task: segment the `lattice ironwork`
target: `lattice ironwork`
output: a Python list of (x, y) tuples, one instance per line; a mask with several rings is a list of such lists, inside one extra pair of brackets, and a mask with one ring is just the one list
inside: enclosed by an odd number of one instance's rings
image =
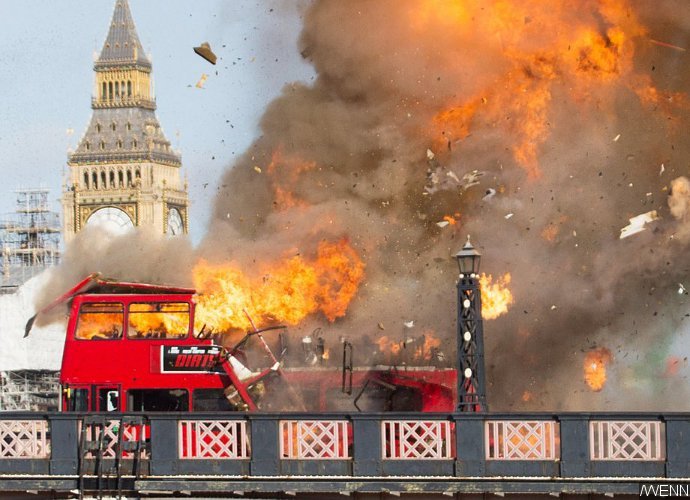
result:
[(447, 421), (418, 421), (405, 420), (401, 421), (383, 421), (381, 434), (383, 459), (400, 460), (431, 459), (452, 459), (454, 455), (453, 436), (451, 423)]
[(236, 420), (192, 421), (188, 420), (178, 422), (179, 448), (179, 459), (245, 459), (250, 458), (250, 447), (246, 421)]
[(457, 283), (458, 301), (457, 345), (458, 389), (458, 410), (465, 412), (487, 411), (484, 363), (483, 325), (480, 287), (478, 277), (462, 275)]
[(643, 461), (661, 461), (665, 459), (665, 428), (662, 422), (656, 421), (591, 421), (590, 426), (590, 456), (592, 460)]
[[(144, 459), (148, 458), (148, 453), (144, 444), (149, 437), (149, 429), (148, 425), (140, 424), (123, 424), (118, 420), (108, 420), (105, 425), (98, 423), (87, 424), (86, 433), (86, 438), (89, 442), (102, 444), (101, 449), (102, 449), (101, 458), (115, 458), (120, 434), (122, 435), (123, 441), (121, 448), (121, 458), (134, 458), (134, 454), (125, 448), (134, 449), (137, 441), (141, 441), (139, 458)], [(94, 458), (98, 455), (98, 451), (90, 451), (86, 454), (86, 458)]]
[(280, 450), (280, 456), (284, 459), (318, 460), (337, 459), (350, 459), (349, 444), (349, 436), (350, 424), (346, 421), (289, 420), (280, 422), (281, 441)]
[(486, 421), (485, 426), (485, 447), (487, 460), (557, 460), (559, 456), (559, 449), (557, 445), (559, 438), (559, 427), (557, 423), (552, 421)]
[(6, 459), (49, 458), (50, 452), (49, 423), (44, 420), (0, 420), (0, 459)]

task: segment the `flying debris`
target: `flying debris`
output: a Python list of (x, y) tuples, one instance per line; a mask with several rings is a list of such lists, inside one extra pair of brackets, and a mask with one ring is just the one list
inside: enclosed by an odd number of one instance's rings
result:
[(454, 171), (448, 169), (439, 163), (434, 152), (427, 148), (426, 155), (429, 167), (427, 170), (427, 182), (424, 189), (424, 193), (429, 195), (442, 190), (448, 190), (458, 186), (462, 191), (478, 184), (480, 179), (485, 173), (477, 170), (467, 173), (460, 179)]
[(205, 74), (202, 74), (200, 78), (196, 84), (196, 88), (198, 88), (203, 89), (204, 87), (205, 82), (208, 77), (208, 75), (204, 73)]
[(473, 170), (473, 171), (464, 175), (461, 182), (463, 189), (467, 189), (471, 187), (479, 184), (481, 178), (485, 173), (477, 170)]
[(629, 219), (630, 224), (622, 228), (620, 233), (619, 240), (643, 231), (646, 229), (645, 224), (656, 220), (659, 218), (657, 214), (656, 209), (636, 216)]
[(688, 293), (686, 289), (682, 283), (679, 283), (678, 294), (681, 295), (685, 294), (687, 295)]
[(215, 66), (217, 58), (213, 52), (208, 42), (204, 42), (199, 46), (193, 48), (194, 52)]
[(679, 46), (653, 39), (650, 38), (649, 41), (653, 44), (663, 47), (670, 48), (681, 52), (685, 52), (687, 49)]
[(410, 328), (412, 328), (414, 325), (414, 320), (410, 320), (412, 321), (407, 321), (403, 323), (405, 327)]
[(481, 199), (484, 201), (488, 201), (493, 198), (496, 194), (496, 190), (492, 188), (488, 188), (485, 193), (485, 196)]

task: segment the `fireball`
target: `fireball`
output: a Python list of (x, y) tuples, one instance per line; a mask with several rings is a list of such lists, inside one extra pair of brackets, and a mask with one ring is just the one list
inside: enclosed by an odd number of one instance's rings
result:
[(583, 363), (584, 377), (586, 383), (592, 391), (597, 392), (602, 390), (607, 380), (606, 365), (612, 361), (612, 354), (607, 348), (599, 348), (590, 351), (586, 355)]

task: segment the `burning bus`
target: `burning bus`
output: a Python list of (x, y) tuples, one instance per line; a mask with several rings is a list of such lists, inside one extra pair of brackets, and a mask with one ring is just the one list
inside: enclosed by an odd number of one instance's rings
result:
[[(66, 303), (69, 311), (60, 378), (62, 411), (130, 412), (135, 411), (255, 411), (260, 410), (359, 411), (452, 411), (456, 401), (456, 369), (439, 367), (356, 366), (352, 344), (343, 339), (336, 347), (326, 349), (323, 337), (316, 335), (301, 338), (297, 349), (285, 326), (276, 325), (256, 329), (247, 313), (252, 328), (233, 344), (205, 328), (195, 329), (196, 294), (194, 289), (107, 280), (94, 273), (38, 313), (42, 313)], [(341, 360), (325, 358), (332, 351), (340, 352)], [(27, 323), (27, 335), (33, 321)]]

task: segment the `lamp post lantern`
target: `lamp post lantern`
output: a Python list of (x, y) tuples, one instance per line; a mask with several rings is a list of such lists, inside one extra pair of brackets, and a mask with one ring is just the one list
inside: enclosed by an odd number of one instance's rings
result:
[(465, 412), (476, 412), (487, 411), (485, 374), (484, 365), (483, 324), (480, 284), (478, 275), (481, 255), (473, 246), (468, 234), (467, 241), (461, 250), (455, 255), (460, 273), (457, 284), (458, 302), (457, 343), (457, 377), (458, 411)]

